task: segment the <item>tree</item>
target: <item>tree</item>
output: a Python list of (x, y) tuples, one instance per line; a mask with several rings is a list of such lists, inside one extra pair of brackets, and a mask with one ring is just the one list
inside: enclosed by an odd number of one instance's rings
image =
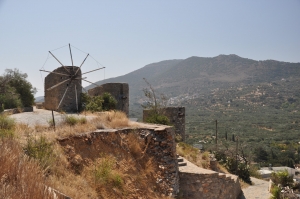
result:
[(31, 83), (26, 80), (27, 76), (27, 74), (22, 72), (17, 69), (6, 69), (4, 74), (0, 78), (0, 105), (3, 104), (5, 108), (11, 108), (31, 106), (34, 104), (34, 95), (36, 92), (36, 88), (34, 88), (31, 84)]
[(158, 97), (157, 95), (151, 84), (145, 79), (147, 78), (143, 78), (146, 83), (149, 87), (150, 88), (147, 88), (143, 89), (144, 94), (147, 98), (147, 102), (143, 105), (141, 106), (145, 109), (148, 109), (150, 112), (147, 119), (146, 118), (146, 122), (151, 123), (162, 124), (166, 125), (170, 124), (169, 118), (168, 117), (164, 115), (164, 108), (166, 108), (167, 104), (167, 99), (165, 95), (161, 94)]

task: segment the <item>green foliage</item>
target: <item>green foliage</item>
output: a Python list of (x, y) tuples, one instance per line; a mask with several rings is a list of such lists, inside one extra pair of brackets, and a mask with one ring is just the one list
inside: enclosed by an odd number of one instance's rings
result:
[(103, 100), (102, 108), (105, 112), (106, 111), (112, 110), (116, 108), (117, 100), (109, 93), (106, 92), (101, 95), (101, 96)]
[(281, 190), (278, 186), (274, 185), (276, 186), (272, 186), (270, 191), (272, 195), (270, 198), (273, 199), (280, 199), (280, 194)]
[(146, 120), (147, 123), (153, 123), (158, 124), (169, 125), (170, 123), (169, 118), (164, 115), (162, 115), (153, 113), (149, 115)]
[(283, 171), (273, 172), (271, 175), (271, 179), (276, 185), (281, 184), (283, 187), (290, 186), (293, 184), (293, 177), (291, 176), (289, 176), (289, 174), (287, 170)]
[(12, 137), (14, 134), (15, 120), (11, 118), (10, 118), (5, 115), (0, 114), (0, 137)]
[(249, 168), (250, 176), (260, 179), (263, 177), (261, 175), (258, 171), (258, 167), (253, 165), (250, 165)]
[(103, 157), (101, 161), (97, 166), (95, 170), (95, 181), (98, 182), (102, 183), (106, 183), (108, 182), (110, 178), (112, 173), (112, 169), (114, 164), (114, 160), (108, 157)]
[(112, 181), (113, 179), (113, 186), (119, 188), (119, 189), (123, 187), (123, 180), (121, 176), (117, 174), (115, 176), (114, 174)]
[(104, 156), (106, 157), (102, 157), (100, 163), (98, 163), (95, 167), (94, 175), (96, 184), (97, 183), (104, 184), (111, 184), (115, 187), (120, 188), (122, 188), (123, 184), (123, 180), (121, 176), (118, 174), (114, 172), (115, 159), (113, 157), (109, 156)]
[(25, 154), (32, 158), (37, 159), (44, 168), (46, 168), (51, 165), (54, 160), (54, 155), (53, 150), (52, 143), (48, 142), (45, 137), (42, 136), (38, 139), (34, 139), (33, 137), (29, 137), (27, 140), (27, 143), (25, 147), (24, 148)]
[(4, 111), (4, 104), (1, 104), (0, 107), (0, 113)]
[(69, 124), (67, 125), (73, 126), (78, 123), (78, 119), (74, 116), (66, 116), (64, 119), (64, 123)]
[(36, 91), (36, 89), (32, 87), (31, 83), (26, 80), (27, 76), (27, 74), (26, 73), (22, 73), (17, 69), (11, 70), (13, 69), (6, 69), (4, 75), (0, 77), (0, 103), (3, 103), (6, 108), (12, 108), (32, 106), (34, 103), (34, 95), (33, 95)]
[(117, 102), (115, 98), (109, 93), (103, 93), (102, 95), (98, 96), (89, 96), (88, 94), (84, 93), (82, 93), (81, 98), (82, 102), (82, 106), (83, 110), (94, 112), (106, 111), (115, 109), (116, 107)]
[(225, 166), (227, 170), (231, 173), (233, 173), (237, 175), (245, 182), (251, 184), (250, 174), (250, 170), (248, 165), (244, 163), (237, 161), (234, 158), (228, 157), (227, 156)]
[[(64, 123), (68, 125), (73, 126), (79, 123), (79, 124), (83, 124), (87, 123), (87, 119), (84, 117), (79, 117), (79, 118), (75, 116), (69, 115), (71, 116), (65, 116), (64, 119)], [(52, 123), (54, 122), (50, 122), (50, 126)]]

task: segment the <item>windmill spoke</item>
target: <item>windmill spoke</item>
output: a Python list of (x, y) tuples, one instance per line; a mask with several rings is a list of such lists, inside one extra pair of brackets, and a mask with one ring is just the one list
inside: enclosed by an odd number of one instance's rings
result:
[(71, 58), (72, 66), (75, 66), (73, 64), (73, 60), (72, 55), (70, 43), (69, 42), (69, 46), (70, 54)]
[(75, 93), (76, 99), (76, 103), (77, 113), (78, 111), (78, 103), (77, 94), (76, 83), (75, 86)]
[(67, 81), (71, 80), (71, 78), (68, 79), (63, 81), (47, 89), (48, 91), (51, 90), (56, 87), (62, 84)]
[(81, 78), (73, 78), (77, 80), (82, 80), (87, 78), (88, 77), (83, 77)]
[(76, 75), (81, 67), (82, 66), (89, 55), (88, 53), (87, 55), (80, 66), (77, 70), (74, 76), (76, 76)]
[(43, 70), (39, 70), (41, 71), (55, 74), (66, 76), (71, 76), (66, 74), (54, 72)]
[(103, 68), (100, 68), (93, 70), (83, 73), (82, 74), (82, 75), (85, 74), (95, 71), (102, 69), (106, 68), (105, 67), (101, 67)]
[(60, 102), (59, 103), (59, 104), (57, 108), (57, 110), (58, 110), (64, 98), (67, 91), (69, 87), (67, 87)]
[(98, 86), (100, 86), (96, 84), (87, 80), (82, 79), (82, 80), (95, 85)]
[(50, 54), (63, 66), (66, 71), (70, 74), (70, 73), (67, 69), (55, 56), (49, 51)]

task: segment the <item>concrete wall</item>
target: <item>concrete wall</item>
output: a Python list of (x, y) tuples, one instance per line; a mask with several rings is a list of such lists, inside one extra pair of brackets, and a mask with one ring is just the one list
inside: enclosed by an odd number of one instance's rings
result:
[(106, 92), (110, 93), (117, 101), (116, 109), (125, 112), (128, 116), (129, 112), (129, 87), (127, 83), (107, 83), (102, 85), (89, 90), (88, 89), (88, 94), (92, 96), (97, 96), (101, 95)]
[[(77, 104), (80, 108), (81, 103), (81, 92), (82, 94), (81, 80), (74, 79), (71, 81), (67, 81), (53, 89), (47, 90), (49, 88), (55, 85), (68, 79), (73, 75), (74, 75), (79, 67), (74, 66), (67, 66), (63, 67), (59, 67), (52, 72), (60, 73), (65, 75), (61, 75), (53, 73), (48, 74), (45, 78), (45, 83), (44, 87), (45, 91), (45, 96), (44, 108), (50, 110), (61, 110), (67, 112), (77, 112)], [(76, 76), (81, 78), (81, 71), (80, 68)], [(63, 100), (59, 107), (58, 106), (63, 97)], [(76, 86), (76, 93), (75, 90), (75, 84)], [(76, 96), (77, 100), (78, 103), (76, 103)], [(69, 71), (68, 73), (65, 68)], [(67, 88), (65, 96), (64, 95)], [(77, 92), (77, 97), (76, 95)]]
[(128, 149), (124, 148), (124, 145), (122, 139), (131, 133), (137, 133), (140, 137), (147, 147), (145, 152), (155, 159), (157, 163), (157, 168), (156, 177), (158, 189), (157, 191), (165, 195), (173, 195), (177, 194), (179, 190), (178, 167), (176, 152), (176, 148), (174, 128), (167, 126), (159, 126), (153, 127), (148, 127), (136, 129), (118, 129), (120, 130), (113, 129), (99, 130), (58, 140), (61, 146), (66, 150), (69, 148), (75, 148), (74, 158), (77, 157), (76, 161), (72, 161), (72, 157), (70, 157), (69, 162), (78, 162), (78, 159), (82, 159), (83, 162), (88, 162), (88, 159), (93, 160), (103, 152), (103, 147), (121, 150), (125, 150), (124, 153), (128, 153)]
[[(181, 136), (183, 141), (185, 140), (185, 107), (167, 107), (163, 109), (162, 110), (163, 114), (169, 118), (171, 124), (174, 126), (175, 130), (175, 134)], [(149, 110), (143, 110), (143, 121), (145, 122), (149, 116), (149, 114), (152, 112)]]

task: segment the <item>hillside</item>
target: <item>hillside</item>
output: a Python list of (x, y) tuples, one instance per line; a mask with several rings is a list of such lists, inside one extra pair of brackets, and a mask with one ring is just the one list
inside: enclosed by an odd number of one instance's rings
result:
[(170, 106), (186, 106), (186, 127), (187, 141), (192, 144), (197, 143), (202, 140), (206, 143), (213, 142), (211, 137), (215, 132), (215, 120), (219, 121), (218, 127), (221, 138), (225, 138), (225, 131), (230, 137), (234, 134), (239, 136), (241, 141), (246, 142), (254, 147), (257, 144), (262, 144), (269, 147), (272, 142), (295, 142), (297, 138), (297, 133), (300, 128), (298, 122), (300, 118), (299, 112), (297, 111), (300, 107), (300, 101), (298, 91), (298, 87), (300, 79), (300, 63), (291, 63), (272, 60), (259, 61), (243, 58), (236, 55), (220, 55), (212, 58), (192, 57), (182, 60), (168, 60), (148, 65), (131, 73), (119, 77), (97, 82), (97, 84), (102, 84), (108, 82), (125, 82), (129, 83), (130, 91), (130, 116), (141, 118), (142, 110), (141, 105), (145, 100), (142, 89), (148, 87), (143, 80), (144, 76), (149, 81), (158, 93), (164, 93), (169, 99)]

